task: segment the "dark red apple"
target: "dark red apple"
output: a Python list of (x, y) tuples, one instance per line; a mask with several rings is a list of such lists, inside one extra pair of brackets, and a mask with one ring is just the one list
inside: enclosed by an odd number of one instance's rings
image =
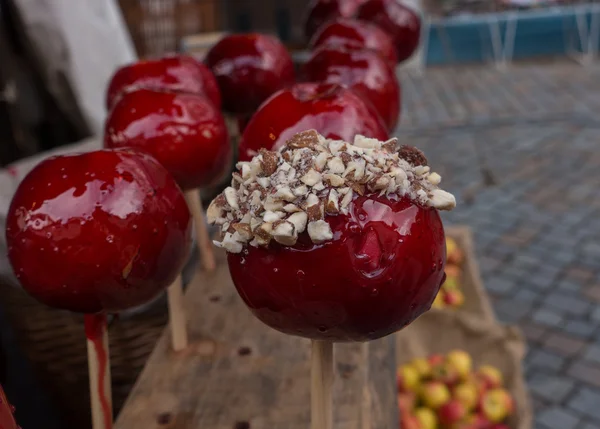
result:
[(357, 50), (368, 49), (374, 50), (387, 59), (389, 63), (394, 67), (397, 62), (397, 58), (396, 49), (392, 38), (385, 32), (375, 25), (362, 21), (351, 19), (341, 19), (341, 18), (323, 25), (312, 38), (309, 45), (312, 50), (321, 46), (338, 47)]
[(232, 151), (225, 122), (221, 113), (206, 98), (190, 94), (163, 92), (142, 89), (127, 94), (120, 99), (108, 116), (105, 127), (105, 146), (109, 148), (132, 147), (146, 151), (156, 158), (173, 176), (181, 188), (185, 190), (208, 186), (223, 175), (231, 160)]
[(256, 33), (249, 34), (235, 34), (226, 36), (210, 49), (205, 60), (217, 79), (222, 96), (224, 109), (235, 114), (248, 114), (253, 112), (270, 96), (277, 91), (293, 84), (295, 80), (295, 73), (292, 58), (282, 43), (274, 37)]
[(227, 253), (232, 278), (240, 295), (256, 317), (271, 327), (287, 334), (332, 341), (364, 341), (377, 339), (403, 328), (429, 308), (443, 280), (443, 262), (445, 258), (444, 230), (438, 213), (435, 209), (422, 207), (406, 198), (393, 198), (365, 195), (352, 201), (349, 214), (325, 217), (333, 232), (333, 241), (314, 245), (305, 232), (300, 235), (297, 243), (292, 247), (271, 243), (268, 248), (248, 246), (242, 253)]
[(107, 90), (106, 101), (107, 110), (111, 109), (122, 94), (137, 89), (144, 88), (165, 91), (181, 92), (202, 95), (209, 99), (219, 110), (221, 106), (221, 97), (216, 79), (208, 68), (191, 57), (182, 55), (174, 55), (155, 60), (146, 60), (127, 65), (117, 70), (111, 79)]
[(356, 12), (359, 6), (365, 0), (312, 0), (308, 7), (308, 9), (305, 24), (305, 35), (307, 39), (312, 38), (319, 28), (326, 23), (331, 20), (339, 18), (351, 18)]
[(239, 146), (239, 158), (243, 161), (249, 160), (262, 148), (273, 150), (280, 148), (290, 138), (297, 133), (309, 129), (314, 129), (325, 137), (353, 141), (355, 135), (359, 134), (381, 140), (387, 140), (389, 136), (384, 123), (375, 109), (346, 87), (336, 84), (302, 83), (277, 93), (264, 103), (252, 118), (246, 127)]
[(14, 418), (13, 412), (14, 408), (10, 405), (4, 392), (0, 385), (0, 429), (18, 429), (20, 428), (17, 424)]
[(101, 150), (88, 153), (48, 158), (35, 167), (20, 184), (12, 200), (6, 222), (6, 234), (9, 260), (23, 288), (40, 301), (52, 307), (85, 313), (116, 312), (143, 304), (154, 297), (175, 280), (187, 258), (191, 242), (191, 218), (184, 196), (168, 171), (149, 155), (137, 150)]
[(394, 40), (396, 46), (396, 50), (399, 62), (403, 62), (413, 55), (419, 44), (421, 28), (421, 20), (417, 13), (397, 0), (367, 0), (359, 7), (356, 18), (366, 21), (374, 23), (391, 36)]
[(374, 51), (366, 50), (356, 51), (338, 47), (322, 46), (313, 52), (303, 68), (303, 74), (307, 80), (315, 82), (336, 83), (346, 85), (373, 105), (380, 115), (389, 131), (393, 131), (397, 125), (400, 112), (400, 85), (393, 69), (387, 61)]

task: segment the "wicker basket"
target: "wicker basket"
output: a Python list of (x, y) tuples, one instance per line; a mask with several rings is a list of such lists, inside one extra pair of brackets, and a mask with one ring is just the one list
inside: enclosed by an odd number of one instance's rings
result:
[(183, 37), (204, 33), (233, 31), (238, 32), (254, 31), (277, 34), (283, 41), (293, 46), (302, 42), (302, 20), (306, 6), (306, 0), (265, 0), (261, 1), (251, 0), (119, 0), (123, 14), (140, 57), (150, 57), (180, 50)]
[[(50, 308), (39, 303), (33, 299), (22, 290), (5, 284), (0, 284), (0, 300), (15, 332), (19, 345), (31, 363), (36, 374), (45, 389), (55, 400), (61, 418), (68, 429), (85, 429), (91, 426), (86, 344), (83, 321), (83, 316)], [(149, 310), (122, 320), (114, 319), (109, 328), (114, 414), (118, 413), (163, 330), (168, 318), (165, 302), (158, 302)]]

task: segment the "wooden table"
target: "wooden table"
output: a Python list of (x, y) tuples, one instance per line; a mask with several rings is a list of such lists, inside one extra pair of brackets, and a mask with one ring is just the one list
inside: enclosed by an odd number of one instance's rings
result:
[[(284, 335), (265, 326), (253, 316), (240, 299), (231, 281), (223, 253), (217, 253), (219, 267), (211, 276), (198, 271), (186, 294), (186, 300), (191, 346), (183, 352), (176, 354), (171, 351), (168, 328), (163, 334), (116, 422), (116, 429), (160, 429), (165, 428), (194, 429), (307, 429), (310, 425), (310, 373), (309, 362), (310, 342), (305, 339)], [(393, 336), (370, 343), (368, 366), (371, 376), (368, 390), (364, 392), (361, 376), (364, 368), (360, 344), (336, 344), (336, 379), (334, 387), (334, 429), (395, 429), (399, 427), (395, 383), (395, 353)], [(365, 424), (361, 424), (361, 416), (367, 409), (371, 416)], [(370, 397), (371, 407), (362, 407), (364, 397)]]

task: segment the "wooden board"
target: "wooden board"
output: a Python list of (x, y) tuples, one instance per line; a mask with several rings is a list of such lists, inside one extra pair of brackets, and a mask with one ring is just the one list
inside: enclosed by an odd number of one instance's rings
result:
[[(199, 429), (303, 429), (309, 428), (310, 412), (310, 375), (309, 360), (310, 344), (308, 340), (285, 335), (268, 328), (255, 318), (241, 301), (231, 281), (223, 252), (218, 252), (219, 267), (213, 275), (197, 273), (186, 294), (190, 345), (189, 349), (178, 354), (171, 352), (168, 329), (162, 336), (116, 422), (116, 429), (151, 429), (156, 428)], [(395, 339), (390, 337), (370, 343), (369, 371), (371, 375), (370, 388), (372, 403), (370, 425), (361, 426), (361, 405), (363, 397), (360, 344), (335, 345), (334, 423), (335, 429), (389, 429), (398, 427), (395, 375)]]

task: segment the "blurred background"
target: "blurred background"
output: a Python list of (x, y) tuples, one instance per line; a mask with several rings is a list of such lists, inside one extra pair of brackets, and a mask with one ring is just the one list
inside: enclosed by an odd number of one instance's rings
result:
[[(396, 68), (402, 89), (402, 115), (394, 134), (403, 142), (422, 148), (444, 180), (444, 188), (457, 196), (458, 209), (443, 215), (446, 224), (467, 226), (473, 238), (473, 247), (458, 239), (463, 254), (482, 276), (464, 282), (480, 282), (476, 293), (484, 295), (499, 323), (518, 326), (528, 347), (522, 363), (536, 429), (600, 429), (600, 109), (600, 71), (597, 60), (600, 37), (600, 3), (588, 1), (528, 0), (414, 0), (409, 4), (421, 15), (421, 45), (410, 59)], [(307, 0), (89, 0), (74, 2), (46, 0), (0, 0), (0, 156), (3, 217), (16, 183), (46, 152), (74, 144), (93, 147), (103, 130), (105, 87), (115, 69), (126, 63), (178, 51), (188, 52), (199, 60), (224, 33), (257, 31), (278, 36), (300, 64), (306, 56), (304, 30)], [(0, 376), (24, 429), (73, 427), (64, 416), (74, 391), (86, 392), (84, 341), (79, 341), (81, 319), (41, 308), (8, 286), (0, 291), (4, 362)], [(115, 357), (116, 406), (122, 404), (166, 322), (165, 311), (155, 309), (121, 325), (123, 355)], [(71, 366), (83, 367), (83, 379), (70, 372)], [(5, 278), (12, 276), (4, 261)], [(469, 293), (464, 291), (463, 299), (468, 307)], [(130, 338), (145, 338), (131, 346)]]

